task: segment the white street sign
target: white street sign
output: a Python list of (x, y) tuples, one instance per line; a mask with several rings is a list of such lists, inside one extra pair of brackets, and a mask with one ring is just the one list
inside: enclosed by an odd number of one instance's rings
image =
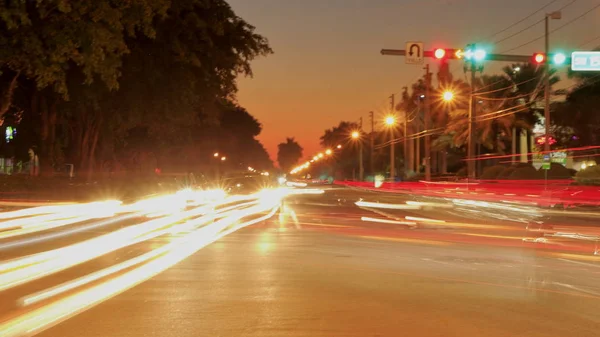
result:
[(424, 61), (424, 48), (422, 42), (406, 42), (406, 51), (405, 60), (406, 64), (422, 64)]

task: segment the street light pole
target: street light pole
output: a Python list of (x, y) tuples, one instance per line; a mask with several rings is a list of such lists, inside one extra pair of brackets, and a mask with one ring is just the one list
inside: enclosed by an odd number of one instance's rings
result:
[(374, 111), (369, 111), (371, 122), (370, 144), (370, 174), (374, 176), (375, 171), (374, 168)]
[(550, 136), (550, 72), (549, 44), (549, 19), (561, 19), (561, 11), (556, 11), (545, 15), (545, 50), (546, 60), (544, 70), (544, 111), (545, 127), (544, 148), (544, 152), (549, 153), (550, 151), (550, 144), (549, 140)]
[[(403, 140), (404, 162), (404, 177), (406, 178), (408, 173), (410, 169), (408, 158), (409, 147), (408, 138), (407, 140), (408, 132), (408, 113), (406, 108), (404, 108), (404, 117), (403, 134), (404, 142)], [(402, 88), (404, 89), (403, 97), (407, 97), (408, 95), (408, 89), (406, 86)]]
[[(390, 129), (390, 177), (393, 182), (395, 179), (395, 153), (394, 149), (395, 147), (393, 142), (394, 142), (394, 132), (393, 124)], [(392, 115), (394, 114), (395, 100), (395, 94), (390, 95), (391, 101), (391, 111)]]

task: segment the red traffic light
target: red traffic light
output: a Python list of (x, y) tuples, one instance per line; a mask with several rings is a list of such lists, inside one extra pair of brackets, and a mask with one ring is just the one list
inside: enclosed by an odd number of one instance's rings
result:
[(439, 48), (441, 49), (436, 49), (434, 52), (434, 56), (436, 59), (440, 59), (444, 58), (446, 54), (446, 50)]
[(542, 53), (535, 53), (533, 57), (534, 62), (538, 64), (540, 64), (545, 63), (546, 59), (546, 55)]
[(434, 58), (438, 60), (457, 59), (462, 59), (464, 55), (464, 51), (461, 49), (455, 49), (451, 48), (447, 49), (441, 48), (437, 48), (432, 51), (428, 52), (427, 52), (426, 56)]

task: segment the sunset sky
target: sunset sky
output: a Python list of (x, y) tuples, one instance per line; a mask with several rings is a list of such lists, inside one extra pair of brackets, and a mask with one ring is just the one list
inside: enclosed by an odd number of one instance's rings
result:
[[(240, 78), (238, 100), (263, 124), (263, 132), (259, 137), (275, 161), (277, 145), (288, 137), (295, 137), (304, 149), (304, 156), (311, 156), (320, 149), (318, 140), (324, 130), (338, 124), (340, 120), (356, 121), (362, 116), (367, 127), (368, 112), (373, 110), (380, 119), (389, 109), (389, 96), (415, 81), (422, 73), (422, 66), (406, 65), (403, 57), (381, 56), (379, 52), (381, 48), (404, 49), (405, 41), (424, 41), (426, 51), (439, 47), (463, 48), (467, 43), (483, 41), (491, 46), (490, 52), (501, 53), (544, 34), (543, 22), (515, 36), (495, 45), (490, 43), (511, 35), (543, 18), (545, 13), (564, 7), (562, 20), (551, 20), (551, 29), (567, 25), (551, 35), (551, 50), (586, 50), (600, 44), (600, 7), (574, 22), (569, 22), (599, 4), (597, 0), (406, 0), (228, 0), (235, 12), (256, 27), (257, 32), (268, 38), (276, 54), (253, 62), (254, 78)], [(543, 50), (543, 39), (506, 53), (529, 55)], [(521, 23), (498, 35), (490, 37), (551, 2), (549, 6)], [(491, 74), (507, 64), (497, 62), (486, 66), (485, 73)], [(460, 61), (451, 61), (455, 76), (463, 76)], [(437, 67), (430, 59), (434, 72)]]

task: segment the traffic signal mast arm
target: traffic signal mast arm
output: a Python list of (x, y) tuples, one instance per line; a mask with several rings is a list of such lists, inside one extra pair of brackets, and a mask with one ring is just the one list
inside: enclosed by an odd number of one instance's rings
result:
[[(490, 61), (520, 62), (532, 62), (534, 56), (530, 55), (521, 55), (499, 54), (486, 54), (485, 60)], [(464, 58), (464, 51), (461, 49), (445, 49), (444, 48), (445, 52), (442, 58), (449, 59), (460, 59)], [(406, 50), (390, 49), (382, 49), (381, 52), (382, 55), (403, 56), (407, 55)], [(430, 51), (424, 51), (423, 54), (424, 57), (436, 58), (436, 50)], [(566, 56), (562, 63), (570, 64), (570, 58)], [(550, 55), (548, 59), (552, 59), (554, 55)], [(460, 51), (459, 55), (462, 57), (458, 57), (456, 53)]]

